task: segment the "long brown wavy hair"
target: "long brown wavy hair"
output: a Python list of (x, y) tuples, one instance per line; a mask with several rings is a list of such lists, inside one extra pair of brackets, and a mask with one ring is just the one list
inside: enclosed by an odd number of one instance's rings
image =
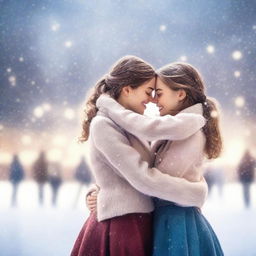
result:
[(93, 89), (93, 91), (86, 103), (85, 114), (85, 118), (82, 125), (82, 135), (79, 139), (80, 142), (84, 142), (88, 140), (90, 128), (90, 124), (93, 118), (96, 116), (98, 109), (96, 106), (96, 102), (100, 95), (104, 93), (108, 94), (112, 97), (117, 100), (120, 95), (122, 88), (129, 85), (133, 88), (136, 88), (142, 85), (156, 76), (154, 69), (152, 66), (143, 60), (135, 56), (125, 56), (117, 61), (113, 66), (110, 71), (101, 78), (96, 84)]
[(186, 96), (179, 107), (178, 112), (197, 103), (202, 103), (203, 109), (203, 115), (207, 121), (206, 125), (202, 128), (206, 138), (205, 152), (208, 159), (213, 159), (217, 158), (220, 154), (222, 150), (222, 139), (219, 126), (219, 114), (214, 99), (210, 98), (205, 95), (205, 86), (202, 78), (200, 74), (192, 65), (184, 63), (172, 63), (165, 66), (156, 71), (157, 75), (167, 86), (173, 90), (178, 90), (182, 89), (186, 92)]

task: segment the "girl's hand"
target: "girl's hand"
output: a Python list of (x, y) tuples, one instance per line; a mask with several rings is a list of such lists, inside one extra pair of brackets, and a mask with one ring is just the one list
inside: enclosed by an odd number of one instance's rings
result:
[(89, 194), (86, 198), (86, 204), (88, 208), (91, 212), (96, 212), (97, 206), (97, 200), (98, 192), (99, 191), (95, 190)]

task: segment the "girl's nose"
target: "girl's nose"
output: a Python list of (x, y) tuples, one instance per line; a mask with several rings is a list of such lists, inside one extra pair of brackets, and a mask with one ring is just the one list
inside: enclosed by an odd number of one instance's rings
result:
[(156, 94), (153, 98), (151, 95), (151, 100), (150, 101), (155, 104), (157, 104), (158, 101), (157, 98)]

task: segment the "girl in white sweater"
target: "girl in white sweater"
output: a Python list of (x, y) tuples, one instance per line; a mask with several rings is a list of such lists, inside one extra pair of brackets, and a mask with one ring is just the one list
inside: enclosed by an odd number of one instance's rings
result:
[[(98, 196), (97, 215), (92, 213), (81, 230), (73, 249), (71, 255), (101, 255), (122, 256), (127, 255), (142, 256), (151, 255), (151, 248), (152, 244), (151, 237), (152, 233), (151, 226), (152, 217), (151, 213), (154, 209), (154, 205), (150, 196), (154, 196), (183, 205), (201, 207), (205, 200), (207, 193), (207, 186), (205, 180), (201, 178), (194, 182), (183, 178), (173, 177), (160, 171), (155, 168), (151, 168), (151, 155), (148, 143), (124, 130), (107, 115), (100, 106), (96, 106), (96, 102), (101, 94), (106, 93), (119, 102), (122, 106), (139, 114), (143, 114), (146, 104), (152, 99), (151, 94), (155, 87), (155, 73), (152, 67), (139, 58), (131, 56), (126, 56), (117, 62), (110, 72), (98, 82), (92, 95), (87, 103), (87, 117), (83, 124), (83, 132), (82, 141), (89, 139), (91, 167), (96, 183), (101, 187)], [(183, 140), (194, 134), (204, 126), (205, 120), (200, 114), (184, 113), (174, 117), (170, 115), (155, 119), (155, 127), (152, 132), (148, 131), (150, 136), (156, 139)]]
[[(161, 117), (169, 114), (177, 116), (181, 113), (194, 113), (203, 114), (207, 120), (207, 124), (203, 128), (184, 140), (176, 141), (165, 140), (159, 141), (153, 145), (152, 150), (155, 154), (153, 165), (163, 172), (176, 177), (181, 177), (193, 182), (199, 181), (202, 177), (202, 163), (205, 157), (209, 159), (217, 158), (221, 152), (222, 144), (219, 128), (218, 117), (218, 113), (215, 104), (210, 98), (206, 97), (205, 92), (204, 84), (197, 70), (189, 64), (181, 63), (173, 63), (164, 67), (157, 71), (158, 78), (156, 84), (156, 100)], [(223, 255), (223, 253), (218, 240), (210, 225), (201, 213), (194, 207), (183, 207), (172, 201), (172, 202), (159, 199), (155, 199), (154, 224), (154, 245), (153, 256), (172, 255), (192, 256), (203, 255), (212, 256)], [(107, 96), (101, 96), (97, 103), (98, 107), (110, 117), (115, 122), (123, 128), (138, 137), (149, 140), (155, 139), (150, 136), (155, 128), (155, 120), (135, 113), (122, 107), (118, 102)]]

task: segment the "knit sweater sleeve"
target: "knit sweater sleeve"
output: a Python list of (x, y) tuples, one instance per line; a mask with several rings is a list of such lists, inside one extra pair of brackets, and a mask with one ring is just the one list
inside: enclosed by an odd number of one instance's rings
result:
[(171, 201), (184, 206), (194, 206), (201, 207), (205, 201), (207, 193), (207, 185), (204, 179), (198, 182), (190, 182), (183, 178), (173, 177), (167, 174), (161, 172), (155, 168), (149, 168), (148, 162), (142, 161), (139, 153), (135, 149), (131, 147), (128, 140), (115, 126), (116, 126), (110, 119), (104, 118), (97, 118), (91, 125), (91, 136), (96, 148), (100, 151), (116, 172), (119, 172), (121, 176), (125, 179), (136, 189), (141, 192), (150, 196), (161, 198), (165, 200)]
[(116, 123), (124, 129), (136, 136), (140, 138), (148, 141), (161, 140), (182, 140), (188, 138), (202, 128), (205, 124), (205, 120), (203, 116), (198, 114), (190, 113), (180, 113), (174, 116), (168, 115), (164, 116), (160, 116), (152, 118), (147, 116), (138, 114), (130, 110), (126, 109), (116, 101), (112, 98), (106, 95), (101, 95), (97, 102), (97, 107), (106, 114)]

